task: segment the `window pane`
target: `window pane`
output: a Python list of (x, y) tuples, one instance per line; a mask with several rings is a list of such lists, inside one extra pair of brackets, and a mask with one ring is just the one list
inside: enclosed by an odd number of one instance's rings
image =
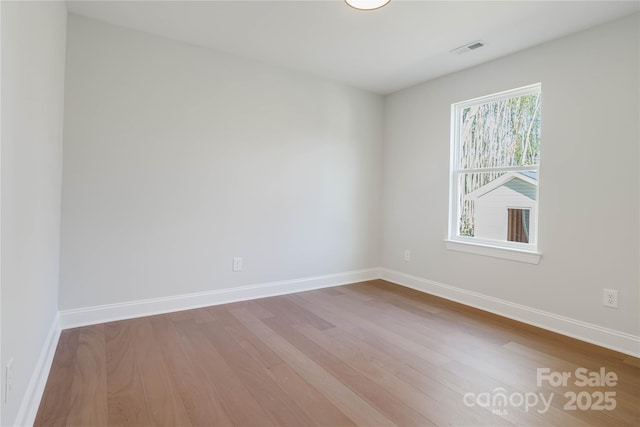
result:
[(472, 169), (498, 167), (527, 166), (539, 165), (540, 139), (540, 92), (527, 95), (474, 105), (461, 110), (459, 143), (460, 167), (464, 169)]
[[(465, 173), (459, 174), (458, 227), (458, 235), (493, 240), (506, 241), (529, 242), (530, 212), (537, 207), (537, 171), (523, 171), (521, 172)], [(512, 237), (510, 229), (516, 225), (510, 225), (514, 219), (510, 217), (510, 211), (527, 211), (519, 214), (520, 226), (513, 234), (526, 237)]]
[(508, 209), (508, 221), (507, 240), (514, 242), (529, 243), (529, 234), (530, 226), (529, 222), (530, 214), (530, 209)]

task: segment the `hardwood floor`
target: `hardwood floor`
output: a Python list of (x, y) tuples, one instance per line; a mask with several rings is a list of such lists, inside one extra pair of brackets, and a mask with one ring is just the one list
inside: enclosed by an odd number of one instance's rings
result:
[[(379, 280), (334, 288), (72, 329), (62, 332), (35, 426), (352, 426), (432, 426), (436, 425), (483, 426), (640, 426), (640, 360)], [(595, 382), (602, 368), (610, 375), (606, 385), (581, 384), (583, 375)], [(538, 383), (538, 368), (549, 368), (550, 377)], [(553, 383), (562, 373), (570, 373), (565, 386)]]

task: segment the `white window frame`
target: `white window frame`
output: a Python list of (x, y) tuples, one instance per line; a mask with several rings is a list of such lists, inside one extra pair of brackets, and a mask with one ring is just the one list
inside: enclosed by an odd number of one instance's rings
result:
[[(517, 261), (538, 264), (542, 255), (538, 250), (539, 185), (540, 180), (539, 165), (527, 166), (469, 169), (461, 169), (459, 153), (460, 143), (460, 128), (463, 110), (473, 105), (484, 104), (506, 99), (528, 95), (534, 93), (541, 93), (541, 83), (530, 85), (452, 104), (451, 109), (450, 176), (449, 224), (448, 229), (448, 239), (444, 239), (447, 249)], [(529, 243), (524, 243), (484, 239), (458, 235), (459, 225), (459, 175), (469, 173), (533, 171), (538, 172), (538, 185), (536, 189), (536, 202), (535, 215), (530, 219), (533, 233)]]

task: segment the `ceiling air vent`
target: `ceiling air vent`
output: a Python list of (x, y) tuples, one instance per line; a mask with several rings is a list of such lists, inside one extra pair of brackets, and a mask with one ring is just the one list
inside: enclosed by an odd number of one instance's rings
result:
[(449, 51), (452, 53), (459, 55), (475, 50), (476, 50), (486, 45), (483, 41), (476, 41)]

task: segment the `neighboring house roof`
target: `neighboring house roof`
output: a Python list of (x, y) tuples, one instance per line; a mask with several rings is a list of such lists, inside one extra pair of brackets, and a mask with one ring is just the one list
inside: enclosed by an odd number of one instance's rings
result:
[(535, 171), (520, 171), (516, 172), (509, 172), (466, 195), (465, 198), (475, 200), (515, 179), (518, 179), (526, 183), (536, 186), (538, 185), (538, 173)]

